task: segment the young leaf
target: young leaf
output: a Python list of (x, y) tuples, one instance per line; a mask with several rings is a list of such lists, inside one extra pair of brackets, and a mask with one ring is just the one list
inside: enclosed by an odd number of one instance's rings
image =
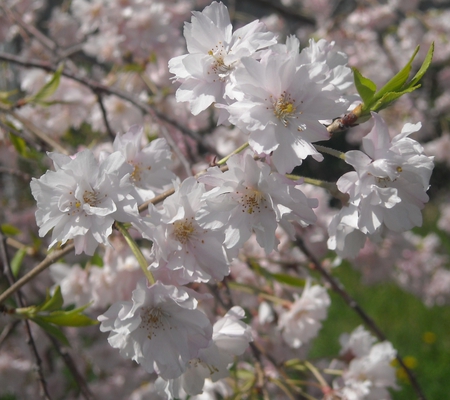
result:
[(8, 105), (12, 105), (13, 103), (9, 98), (13, 95), (17, 93), (18, 91), (16, 88), (15, 90), (9, 91), (0, 91), (0, 103), (2, 103)]
[(87, 305), (68, 311), (54, 311), (47, 315), (38, 315), (41, 319), (47, 322), (63, 326), (72, 326), (76, 327), (81, 326), (86, 326), (98, 324), (98, 321), (92, 319), (85, 315), (81, 314), (90, 304), (85, 304)]
[(428, 69), (432, 61), (433, 56), (434, 52), (434, 43), (433, 41), (422, 64), (419, 70), (408, 85), (408, 87), (411, 87), (416, 85), (420, 80)]
[(45, 302), (41, 305), (40, 310), (41, 311), (51, 311), (60, 310), (63, 304), (63, 298), (61, 293), (60, 286), (56, 286), (53, 296), (50, 296), (47, 291), (47, 298)]
[(26, 142), (21, 138), (15, 135), (10, 133), (10, 138), (11, 142), (16, 150), (18, 154), (26, 158), (27, 158), (28, 150), (26, 144)]
[(376, 87), (375, 83), (361, 74), (358, 69), (352, 68), (354, 75), (354, 80), (357, 90), (363, 101), (365, 105), (369, 105), (376, 91)]
[(38, 103), (43, 101), (47, 98), (51, 96), (57, 89), (59, 87), (61, 74), (64, 68), (64, 64), (61, 64), (55, 72), (52, 77), (36, 94), (29, 97), (24, 100), (27, 102), (33, 102)]
[(409, 93), (415, 90), (420, 87), (420, 85), (416, 85), (418, 86), (411, 87), (399, 92), (391, 92), (387, 93), (373, 105), (369, 110), (377, 112), (387, 107), (394, 101), (403, 95), (407, 93)]
[(18, 250), (12, 259), (10, 264), (12, 272), (16, 279), (18, 275), (24, 258), (27, 253), (26, 247), (22, 247), (22, 248)]
[(10, 236), (15, 236), (20, 234), (22, 232), (18, 228), (12, 225), (8, 224), (2, 224), (1, 227), (1, 229), (5, 235)]
[(40, 319), (46, 322), (62, 326), (68, 326), (77, 327), (93, 325), (98, 324), (98, 321), (92, 319), (85, 315), (77, 313), (73, 313), (73, 311), (68, 312), (60, 311), (56, 311), (45, 316), (39, 315)]
[(412, 63), (419, 50), (420, 46), (417, 46), (413, 54), (406, 65), (392, 78), (378, 91), (374, 97), (374, 101), (375, 101), (381, 98), (387, 93), (392, 92), (396, 92), (402, 89), (403, 86), (407, 80), (412, 67)]
[(35, 317), (31, 319), (34, 322), (38, 325), (48, 333), (57, 339), (63, 344), (66, 346), (70, 347), (70, 344), (67, 338), (61, 330), (57, 327), (48, 323), (41, 318), (39, 317)]
[(292, 276), (287, 274), (277, 273), (273, 273), (272, 276), (278, 282), (292, 286), (298, 287), (302, 287), (302, 289), (305, 285), (305, 279), (300, 278)]

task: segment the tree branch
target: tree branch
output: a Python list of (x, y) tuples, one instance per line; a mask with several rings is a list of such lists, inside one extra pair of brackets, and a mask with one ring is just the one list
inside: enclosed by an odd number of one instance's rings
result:
[[(46, 400), (51, 400), (51, 397), (48, 391), (47, 385), (42, 368), (42, 361), (38, 352), (30, 327), (29, 321), (25, 318), (24, 322), (27, 336), (27, 343), (29, 346), (35, 360), (36, 371), (38, 376), (38, 380), (40, 388), (40, 396)], [(13, 285), (15, 280), (12, 272), (6, 245), (6, 237), (0, 227), (0, 255), (4, 268), (4, 272), (10, 285)], [(22, 308), (25, 307), (25, 302), (23, 296), (19, 290), (16, 290), (15, 296), (17, 304)]]
[[(340, 295), (342, 299), (346, 302), (348, 306), (356, 312), (364, 322), (375, 334), (380, 341), (387, 341), (388, 339), (375, 322), (361, 307), (351, 296), (342, 285), (338, 283), (328, 271), (323, 267), (321, 263), (309, 250), (306, 246), (305, 243), (301, 237), (297, 235), (295, 243), (299, 249), (303, 252), (310, 262), (310, 269), (318, 271), (336, 293)], [(417, 395), (420, 400), (427, 400), (416, 378), (410, 369), (406, 365), (401, 357), (397, 353), (396, 359), (405, 371)]]

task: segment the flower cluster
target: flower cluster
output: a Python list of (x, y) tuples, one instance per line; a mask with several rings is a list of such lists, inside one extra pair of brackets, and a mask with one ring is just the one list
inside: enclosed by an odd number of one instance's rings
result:
[(347, 365), (342, 377), (333, 381), (333, 395), (346, 399), (362, 399), (367, 400), (386, 399), (390, 399), (388, 388), (396, 389), (395, 369), (391, 365), (396, 356), (396, 352), (390, 342), (374, 343), (376, 339), (360, 325), (349, 335), (343, 335), (340, 340), (342, 348), (341, 351), (341, 356)]
[[(364, 116), (374, 122), (373, 130), (362, 138), (362, 149), (339, 154), (355, 170), (342, 175), (330, 195), (321, 189), (333, 187), (329, 182), (298, 176), (325, 169), (323, 153), (339, 153), (316, 144), (332, 138), (332, 122), (354, 114), (355, 106), (364, 104), (353, 88), (354, 77), (346, 56), (334, 41), (309, 39), (302, 48), (297, 36), (288, 35), (285, 43), (278, 42), (274, 20), (253, 21), (234, 30), (226, 5), (213, 1), (184, 24), (187, 54), (174, 25), (185, 19), (193, 4), (188, 2), (137, 0), (72, 0), (68, 15), (55, 8), (48, 30), (56, 37), (65, 28), (73, 34), (54, 40), (55, 47), (74, 46), (86, 55), (99, 82), (92, 88), (84, 70), (69, 59), (55, 89), (42, 94), (41, 88), (49, 83), (49, 76), (41, 70), (21, 71), (21, 90), (31, 94), (11, 114), (11, 124), (29, 120), (36, 129), (51, 132), (44, 140), (58, 149), (61, 136), (88, 123), (94, 132), (108, 132), (114, 143), (82, 147), (72, 156), (54, 152), (48, 153), (55, 169), (31, 181), (31, 191), (37, 203), (36, 219), (40, 238), (51, 232), (50, 248), (73, 240), (76, 254), (98, 257), (72, 265), (61, 263), (50, 266), (52, 279), (59, 285), (66, 303), (81, 307), (90, 301), (96, 310), (109, 308), (97, 318), (110, 346), (125, 359), (137, 362), (148, 375), (139, 375), (140, 387), (116, 395), (131, 398), (189, 399), (233, 396), (239, 385), (264, 392), (264, 397), (282, 398), (294, 385), (282, 369), (307, 357), (308, 344), (318, 335), (331, 303), (326, 287), (308, 273), (313, 258), (292, 244), (304, 241), (319, 260), (331, 249), (341, 258), (355, 258), (370, 238), (374, 243), (420, 225), (434, 161), (412, 137), (422, 125), (406, 123), (399, 134), (391, 138), (386, 122), (376, 112)], [(397, 354), (390, 342), (379, 343), (361, 327), (341, 339), (342, 349), (337, 367), (343, 372), (331, 385), (319, 379), (322, 395), (351, 400), (390, 399), (388, 389), (396, 389), (394, 370), (390, 364)], [(399, 280), (413, 281), (406, 271), (414, 269), (414, 256), (425, 257), (439, 245), (431, 236), (425, 244), (411, 235), (408, 248), (397, 259)], [(437, 272), (428, 288), (428, 297), (444, 298), (443, 282), (450, 280), (442, 265), (447, 259), (436, 255), (427, 275)], [(228, 377), (237, 356), (243, 356), (251, 341), (255, 367), (243, 361), (233, 367), (234, 383)], [(35, 57), (48, 43), (35, 39), (23, 55)], [(199, 148), (230, 154), (222, 160), (212, 156), (206, 164)], [(338, 212), (332, 208), (331, 194), (346, 203)], [(360, 26), (357, 20), (347, 19), (347, 33)], [(0, 35), (15, 36), (15, 29), (0, 27)], [(299, 370), (309, 369), (317, 379), (318, 371), (305, 362)], [(56, 107), (42, 119), (42, 107)], [(109, 383), (120, 387), (118, 374)], [(388, 15), (387, 6), (379, 11), (381, 17)], [(117, 67), (106, 73), (111, 62)]]
[(420, 129), (421, 124), (406, 124), (400, 133), (391, 140), (389, 135), (388, 128), (380, 116), (373, 114), (375, 122), (374, 128), (363, 140), (363, 151), (351, 151), (346, 153), (345, 161), (354, 167), (355, 171), (344, 174), (337, 182), (338, 189), (344, 193), (348, 193), (350, 197), (348, 206), (343, 208), (333, 219), (329, 228), (330, 237), (328, 246), (344, 257), (354, 257), (363, 246), (367, 235), (376, 240), (387, 230), (395, 232), (402, 232), (422, 224), (422, 218), (421, 211), (428, 199), (426, 192), (429, 186), (429, 181), (433, 167), (433, 158), (425, 155), (422, 146), (414, 140), (408, 137), (412, 133)]

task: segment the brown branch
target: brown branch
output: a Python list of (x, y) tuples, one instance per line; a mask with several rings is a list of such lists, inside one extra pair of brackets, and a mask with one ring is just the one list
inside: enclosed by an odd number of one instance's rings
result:
[[(119, 89), (109, 87), (91, 79), (82, 77), (76, 74), (66, 70), (62, 70), (62, 75), (68, 78), (72, 79), (89, 88), (96, 94), (103, 93), (116, 96), (129, 102), (145, 113), (154, 117), (173, 126), (181, 132), (189, 136), (195, 140), (200, 147), (200, 150), (210, 152), (215, 155), (215, 150), (203, 142), (201, 137), (195, 132), (187, 128), (176, 121), (168, 117), (163, 113), (147, 104), (137, 99), (132, 95)], [(12, 54), (3, 52), (0, 52), (0, 61), (6, 61), (28, 68), (38, 68), (50, 72), (56, 72), (56, 67), (47, 62), (38, 60), (28, 60)], [(162, 132), (163, 137), (167, 139), (165, 133)]]
[(6, 290), (0, 294), (0, 304), (2, 303), (13, 294), (18, 291), (21, 287), (27, 283), (46, 269), (57, 260), (73, 251), (75, 247), (74, 243), (70, 243), (60, 250), (55, 251), (51, 253), (40, 263), (30, 271), (15, 282)]
[(57, 339), (49, 334), (46, 334), (52, 343), (57, 352), (61, 357), (72, 375), (80, 390), (82, 396), (87, 400), (94, 400), (95, 398), (93, 394), (89, 388), (87, 383), (83, 376), (79, 372), (75, 363), (72, 357), (67, 349), (61, 346)]
[[(35, 360), (36, 371), (38, 376), (38, 380), (40, 389), (40, 396), (46, 400), (51, 400), (51, 397), (48, 391), (47, 385), (42, 367), (42, 360), (38, 352), (30, 327), (29, 321), (26, 318), (24, 321), (27, 338), (27, 343)], [(7, 252), (6, 241), (6, 237), (0, 227), (0, 256), (3, 264), (4, 272), (10, 285), (13, 285), (15, 280), (11, 269), (9, 257)], [(16, 301), (21, 308), (25, 307), (25, 302), (22, 294), (18, 289), (15, 293)]]
[[(320, 261), (309, 251), (301, 237), (297, 235), (295, 243), (299, 249), (303, 252), (310, 262), (310, 269), (318, 271), (322, 276), (330, 285), (333, 290), (346, 302), (349, 307), (355, 311), (364, 322), (375, 334), (380, 341), (387, 341), (388, 339), (375, 322), (350, 295), (340, 283), (336, 280), (333, 277), (322, 265)], [(420, 400), (427, 400), (416, 378), (410, 369), (406, 365), (401, 357), (397, 353), (396, 358), (398, 362), (405, 371), (417, 395)]]
[(98, 93), (97, 96), (98, 104), (99, 104), (102, 115), (106, 130), (112, 142), (115, 138), (114, 132), (112, 130), (108, 120), (106, 109), (104, 105), (103, 98), (101, 93)]

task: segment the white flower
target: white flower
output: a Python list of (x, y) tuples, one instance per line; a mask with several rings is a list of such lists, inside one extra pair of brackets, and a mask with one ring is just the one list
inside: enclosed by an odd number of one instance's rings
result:
[(273, 163), (280, 173), (291, 172), (294, 167), (299, 165), (308, 155), (312, 155), (318, 162), (324, 158), (314, 147), (311, 143), (329, 139), (329, 133), (319, 120), (332, 119), (338, 116), (346, 110), (347, 104), (336, 101), (340, 91), (329, 90), (331, 86), (327, 81), (319, 82), (311, 79), (310, 73), (315, 64), (299, 64), (299, 58), (287, 53), (263, 58), (260, 62), (250, 58), (241, 59), (244, 68), (239, 68), (235, 73), (235, 86), (233, 90), (236, 101), (225, 109), (230, 113), (229, 121), (248, 134), (250, 147), (258, 154), (269, 154), (273, 152)]
[[(354, 167), (355, 171), (344, 174), (337, 182), (338, 189), (344, 193), (348, 193), (350, 197), (348, 210), (343, 210), (334, 218), (329, 230), (330, 236), (329, 247), (336, 250), (340, 256), (355, 256), (364, 243), (365, 234), (374, 239), (380, 236), (386, 228), (395, 232), (403, 232), (417, 226), (421, 226), (422, 220), (421, 210), (428, 200), (427, 191), (433, 166), (433, 158), (424, 155), (422, 145), (407, 136), (420, 129), (421, 124), (406, 124), (400, 133), (391, 140), (386, 124), (376, 113), (372, 113), (375, 123), (374, 128), (363, 140), (363, 151), (350, 151), (346, 153), (346, 162)], [(358, 243), (350, 251), (346, 246), (352, 241), (345, 237), (348, 233), (358, 236)]]
[(249, 152), (233, 156), (227, 161), (228, 170), (223, 173), (217, 168), (210, 168), (207, 173), (199, 177), (200, 181), (216, 188), (204, 194), (208, 207), (203, 208), (199, 220), (201, 224), (209, 228), (224, 227), (226, 235), (225, 242), (228, 248), (241, 247), (255, 231), (258, 243), (268, 254), (279, 244), (275, 234), (277, 223), (281, 223), (288, 233), (294, 234), (290, 221), (295, 220), (305, 225), (316, 222), (316, 217), (312, 209), (317, 206), (317, 200), (307, 198), (298, 188), (296, 183), (271, 170), (268, 164), (254, 160)]
[(143, 134), (143, 127), (134, 125), (124, 135), (118, 134), (113, 142), (114, 151), (121, 152), (129, 164), (134, 168), (130, 178), (135, 187), (134, 196), (138, 202), (143, 202), (154, 196), (168, 187), (176, 177), (168, 168), (172, 165), (171, 152), (166, 140), (161, 138), (153, 140), (148, 145), (143, 148), (142, 144)]
[(111, 306), (106, 313), (97, 318), (101, 323), (100, 330), (104, 332), (110, 331), (108, 341), (112, 347), (119, 349), (122, 356), (132, 359), (143, 366), (149, 373), (155, 372), (165, 379), (173, 379), (178, 377), (185, 371), (187, 362), (198, 356), (199, 350), (209, 346), (212, 334), (212, 327), (206, 315), (197, 309), (197, 301), (188, 290), (180, 287), (168, 286), (158, 282), (148, 288), (145, 282), (139, 282), (137, 287), (133, 292), (132, 301), (118, 302)]
[(371, 348), (376, 341), (376, 338), (371, 335), (362, 325), (359, 325), (350, 335), (346, 334), (341, 335), (340, 340), (341, 348), (340, 355), (346, 358), (350, 358), (350, 360), (354, 358), (360, 358), (370, 353)]
[(356, 358), (351, 361), (348, 369), (341, 375), (345, 385), (342, 391), (343, 397), (349, 399), (380, 400), (387, 400), (391, 398), (387, 388), (396, 388), (395, 377), (395, 369), (390, 365), (396, 354), (395, 350), (390, 342), (382, 342), (374, 345), (370, 350), (369, 354), (361, 358)]
[(321, 327), (321, 321), (325, 319), (327, 315), (327, 310), (330, 304), (330, 299), (325, 288), (319, 285), (311, 286), (308, 280), (301, 297), (294, 293), (295, 300), (290, 309), (286, 312), (280, 315), (278, 322), (278, 327), (281, 331), (283, 338), (288, 345), (293, 348), (298, 348), (316, 336)]
[(199, 183), (193, 178), (188, 178), (176, 189), (175, 193), (164, 201), (161, 212), (153, 206), (149, 205), (149, 216), (143, 219), (135, 226), (141, 231), (143, 236), (153, 241), (152, 249), (157, 263), (151, 268), (162, 268), (175, 271), (171, 276), (179, 284), (185, 284), (189, 282), (206, 282), (211, 279), (222, 280), (229, 272), (229, 264), (227, 255), (223, 245), (224, 239), (223, 232), (215, 230), (202, 228), (197, 221), (197, 214), (204, 205), (202, 197), (205, 191), (204, 185)]
[(215, 102), (223, 102), (225, 87), (241, 58), (253, 56), (257, 50), (276, 43), (276, 39), (273, 33), (267, 31), (264, 25), (256, 20), (233, 32), (227, 8), (223, 3), (213, 2), (201, 12), (193, 12), (192, 23), (185, 23), (184, 32), (189, 53), (169, 60), (169, 70), (175, 75), (175, 79), (183, 83), (176, 93), (177, 101), (186, 101), (190, 103), (191, 111), (195, 116)]
[(133, 171), (122, 155), (117, 152), (109, 155), (99, 164), (90, 150), (83, 150), (73, 158), (56, 153), (48, 153), (54, 162), (56, 171), (48, 171), (39, 179), (34, 178), (30, 184), (33, 195), (37, 202), (36, 220), (39, 227), (39, 235), (43, 238), (53, 227), (51, 247), (60, 241), (64, 244), (68, 239), (74, 239), (76, 255), (83, 252), (89, 255), (93, 254), (99, 243), (108, 244), (108, 237), (112, 231), (112, 225), (115, 220), (122, 222), (130, 222), (138, 216), (137, 206), (136, 202), (129, 193), (133, 188), (129, 180), (129, 173)]
[(350, 336), (346, 335), (341, 337), (341, 343), (343, 346), (341, 353), (345, 359), (349, 360), (348, 368), (344, 370), (342, 377), (337, 379), (333, 382), (333, 386), (336, 393), (343, 398), (351, 400), (388, 400), (391, 398), (387, 388), (397, 389), (395, 374), (395, 369), (390, 365), (396, 356), (396, 352), (390, 342), (385, 342), (373, 344), (376, 340), (370, 333), (366, 331), (360, 325)]
[(323, 39), (316, 41), (309, 39), (309, 46), (302, 49), (300, 56), (300, 64), (311, 64), (310, 75), (312, 79), (330, 85), (327, 89), (332, 90), (336, 87), (340, 92), (350, 87), (354, 82), (352, 70), (347, 65), (347, 55), (334, 49), (335, 42), (328, 42)]
[(186, 372), (178, 378), (169, 380), (166, 385), (166, 392), (170, 399), (175, 398), (181, 398), (184, 393), (191, 395), (201, 394), (207, 378), (215, 382), (229, 375), (228, 368), (233, 361), (235, 356), (241, 355), (245, 350), (252, 339), (251, 330), (249, 326), (240, 320), (246, 316), (244, 311), (240, 306), (235, 306), (222, 318), (215, 323), (213, 328), (212, 343), (208, 348), (200, 350), (198, 357), (189, 361)]

